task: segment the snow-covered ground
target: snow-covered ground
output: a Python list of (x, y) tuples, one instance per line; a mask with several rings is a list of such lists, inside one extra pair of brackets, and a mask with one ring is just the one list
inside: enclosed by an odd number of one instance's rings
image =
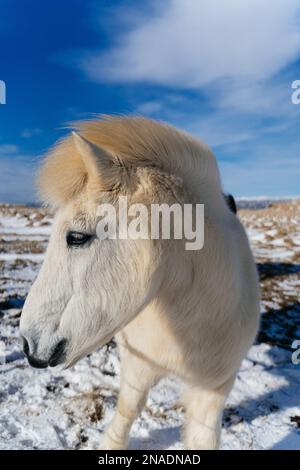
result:
[[(82, 360), (69, 370), (49, 369), (37, 370), (29, 367), (21, 351), (18, 336), (18, 326), (21, 309), (24, 298), (40, 266), (51, 228), (51, 218), (42, 209), (0, 205), (0, 449), (77, 449), (98, 448), (104, 428), (112, 416), (117, 397), (119, 365), (117, 349), (113, 341), (101, 350)], [(222, 449), (300, 449), (300, 365), (293, 365), (291, 343), (300, 336), (300, 204), (291, 202), (260, 210), (244, 210), (239, 213), (247, 228), (256, 257), (261, 277), (262, 295), (262, 322), (257, 341), (244, 361), (224, 412), (222, 442)], [(130, 449), (181, 449), (180, 426), (183, 420), (183, 411), (179, 402), (181, 384), (171, 378), (161, 382), (152, 390), (146, 408), (131, 430)]]

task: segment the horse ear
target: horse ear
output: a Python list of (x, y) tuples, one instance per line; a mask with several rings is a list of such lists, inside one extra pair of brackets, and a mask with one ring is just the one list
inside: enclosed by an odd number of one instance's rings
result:
[(91, 179), (101, 179), (101, 182), (107, 187), (111, 187), (115, 185), (120, 176), (120, 167), (116, 163), (110, 153), (81, 136), (77, 133), (73, 131), (72, 133), (75, 146), (82, 159), (88, 174)]

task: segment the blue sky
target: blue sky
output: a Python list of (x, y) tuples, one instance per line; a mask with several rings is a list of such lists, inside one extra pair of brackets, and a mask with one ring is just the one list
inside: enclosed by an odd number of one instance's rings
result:
[(238, 197), (264, 195), (277, 196), (300, 195), (300, 106), (291, 103), (292, 81), (300, 79), (300, 2), (296, 0), (226, 0), (156, 0), (140, 2), (131, 0), (112, 1), (66, 0), (0, 0), (0, 80), (5, 81), (7, 90), (6, 105), (0, 105), (0, 201), (26, 202), (35, 200), (34, 175), (41, 157), (56, 140), (66, 132), (62, 127), (66, 122), (89, 117), (94, 113), (137, 113), (164, 120), (192, 132), (212, 146), (220, 164), (224, 188)]

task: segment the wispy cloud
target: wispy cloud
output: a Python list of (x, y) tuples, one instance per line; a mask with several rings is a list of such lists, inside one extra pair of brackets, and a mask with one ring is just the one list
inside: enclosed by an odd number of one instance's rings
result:
[(31, 156), (22, 153), (18, 147), (18, 146), (10, 144), (2, 144), (0, 147), (0, 202), (34, 202), (36, 198), (34, 186), (34, 176), (36, 168), (35, 158)]
[(17, 153), (18, 149), (17, 145), (13, 144), (0, 144), (0, 156), (3, 157), (3, 155), (13, 155)]
[(227, 79), (252, 81), (264, 80), (277, 73), (291, 62), (297, 58), (300, 52), (300, 33), (299, 18), (300, 6), (298, 0), (253, 0), (249, 1), (231, 0), (212, 0), (208, 1), (188, 0), (170, 0), (162, 3), (160, 11), (156, 8), (152, 17), (141, 18), (138, 23), (134, 22), (132, 29), (115, 35), (115, 42), (108, 51), (89, 54), (81, 59), (80, 65), (90, 78), (97, 81), (124, 82), (149, 82), (162, 85), (196, 89), (220, 79)]
[[(89, 80), (101, 83), (122, 85), (132, 92), (133, 112), (168, 121), (191, 132), (204, 140), (213, 147), (221, 162), (222, 174), (226, 187), (240, 195), (264, 193), (267, 185), (270, 193), (290, 193), (291, 187), (298, 194), (295, 177), (298, 176), (299, 156), (297, 149), (300, 145), (298, 127), (300, 107), (291, 104), (291, 83), (300, 76), (300, 0), (226, 0), (170, 0), (163, 2), (145, 2), (137, 15), (125, 7), (114, 16), (111, 8), (108, 26), (111, 41), (108, 47), (76, 54), (76, 64)], [(103, 22), (99, 22), (99, 29), (103, 30)]]
[(135, 108), (135, 113), (145, 115), (154, 116), (161, 112), (163, 107), (163, 103), (161, 101), (157, 101), (153, 100), (154, 101), (147, 101), (139, 103)]
[(21, 137), (27, 139), (37, 136), (41, 135), (42, 133), (42, 129), (38, 128), (24, 128), (21, 133)]
[(300, 174), (299, 155), (297, 151), (287, 148), (287, 153), (283, 155), (277, 152), (274, 148), (270, 147), (269, 149), (259, 149), (252, 159), (248, 159), (236, 161), (221, 161), (220, 163), (225, 189), (239, 196), (250, 197), (263, 195), (266, 196), (279, 196), (292, 195), (299, 196), (300, 192), (299, 188)]

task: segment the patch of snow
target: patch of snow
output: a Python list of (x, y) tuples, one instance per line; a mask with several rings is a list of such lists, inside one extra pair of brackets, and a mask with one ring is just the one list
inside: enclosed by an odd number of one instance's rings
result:
[(45, 254), (33, 253), (26, 254), (12, 253), (0, 253), (0, 260), (6, 261), (23, 260), (31, 260), (37, 262), (41, 262), (44, 258)]
[[(30, 367), (22, 354), (18, 329), (18, 320), (21, 308), (18, 302), (24, 298), (42, 262), (43, 255), (35, 253), (15, 254), (13, 244), (9, 253), (0, 253), (0, 303), (0, 323), (1, 327), (0, 346), (0, 371), (1, 377), (0, 400), (0, 449), (99, 449), (105, 427), (111, 419), (115, 408), (119, 385), (119, 360), (117, 348), (113, 342), (83, 359), (69, 370), (59, 368), (38, 370)], [(232, 391), (227, 401), (223, 421), (221, 449), (300, 449), (300, 431), (293, 419), (300, 416), (300, 366), (293, 365), (291, 358), (292, 350), (276, 345), (277, 326), (271, 322), (269, 328), (270, 339), (275, 338), (275, 344), (260, 343), (253, 345), (242, 364)], [(181, 428), (184, 421), (184, 415), (180, 400), (183, 385), (176, 379), (171, 377), (163, 380), (151, 390), (147, 404), (141, 415), (133, 425), (129, 445), (130, 449), (182, 449)], [(298, 265), (289, 262), (297, 251), (293, 248), (281, 249), (282, 238), (277, 238), (277, 230), (273, 220), (258, 220), (256, 215), (247, 219), (249, 237), (259, 262), (273, 269), (283, 269), (278, 271), (280, 277), (274, 284), (276, 291), (263, 301), (262, 310), (267, 318), (268, 311), (278, 312), (279, 318), (288, 315), (287, 310), (283, 315), (281, 291), (284, 299), (293, 297), (291, 309), (297, 309), (300, 282)], [(51, 226), (40, 226), (35, 213), (29, 213), (28, 219), (21, 214), (12, 217), (0, 216), (0, 241), (6, 238), (7, 242), (34, 240), (41, 245), (51, 230)], [(291, 234), (292, 243), (297, 246), (298, 235)], [(28, 220), (36, 222), (36, 227), (27, 226)], [(265, 273), (272, 280), (273, 272)]]

